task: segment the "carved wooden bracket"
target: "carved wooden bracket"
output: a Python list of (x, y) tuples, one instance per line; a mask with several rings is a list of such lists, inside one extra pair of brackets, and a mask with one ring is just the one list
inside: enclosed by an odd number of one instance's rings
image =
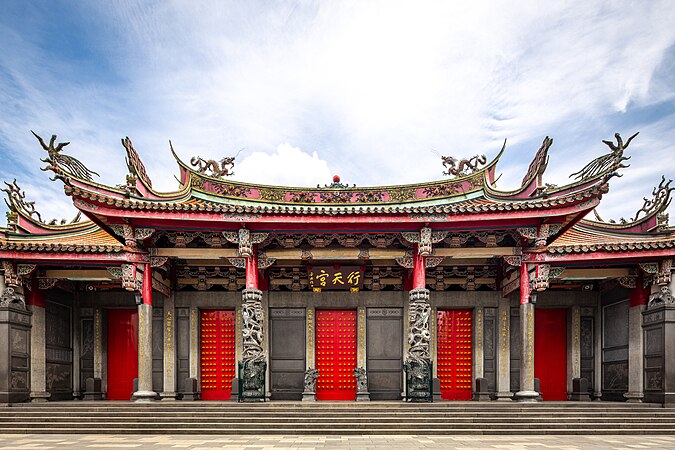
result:
[(428, 256), (432, 254), (432, 244), (440, 242), (444, 240), (448, 236), (448, 232), (433, 231), (428, 227), (424, 227), (418, 232), (404, 232), (400, 234), (405, 241), (418, 244), (418, 251), (421, 256)]
[(561, 230), (563, 224), (543, 224), (538, 227), (521, 227), (516, 229), (517, 233), (523, 238), (530, 241), (534, 241), (534, 247), (543, 247), (547, 245), (549, 237), (553, 236)]
[(251, 257), (253, 253), (253, 244), (258, 244), (264, 241), (268, 237), (268, 233), (251, 233), (247, 228), (240, 228), (237, 233), (233, 232), (223, 232), (224, 237), (228, 242), (240, 245), (239, 246), (239, 255), (246, 258)]

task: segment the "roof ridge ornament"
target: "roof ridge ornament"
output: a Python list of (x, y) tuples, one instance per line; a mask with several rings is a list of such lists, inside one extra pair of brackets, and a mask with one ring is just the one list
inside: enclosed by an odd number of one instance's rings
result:
[[(347, 184), (345, 184), (341, 183), (341, 179), (339, 175), (334, 175), (332, 181), (331, 185), (326, 185), (325, 184), (323, 188), (318, 183), (316, 188), (320, 189), (346, 189), (351, 187)], [(356, 188), (356, 184), (355, 185), (354, 183), (352, 187)]]
[(668, 180), (666, 183), (666, 178), (662, 174), (662, 178), (658, 186), (653, 188), (651, 200), (646, 197), (643, 198), (644, 202), (642, 209), (638, 210), (633, 220), (634, 222), (638, 220), (640, 213), (644, 212), (646, 217), (664, 211), (671, 203), (670, 194), (675, 188), (675, 187), (669, 187), (673, 180)]
[(43, 223), (43, 220), (40, 214), (35, 207), (35, 201), (31, 201), (29, 202), (25, 201), (26, 195), (24, 191), (18, 186), (17, 179), (15, 178), (12, 183), (4, 182), (7, 187), (0, 190), (8, 194), (9, 200), (5, 199), (5, 202), (10, 209), (11, 210), (20, 210), (31, 217), (36, 216), (39, 222)]
[(8, 223), (9, 227), (15, 229), (18, 224), (16, 215), (20, 213), (33, 219), (42, 224), (54, 226), (59, 225), (73, 224), (79, 222), (81, 218), (81, 213), (79, 210), (75, 217), (69, 223), (68, 220), (63, 218), (59, 220), (55, 218), (47, 222), (43, 218), (35, 206), (35, 201), (26, 201), (26, 193), (19, 187), (16, 177), (12, 183), (4, 182), (7, 187), (0, 190), (8, 194), (9, 202), (7, 198), (5, 201), (9, 209), (7, 213)]
[[(198, 156), (193, 156), (190, 161), (190, 164), (195, 168), (198, 173), (219, 179), (234, 175), (233, 168), (235, 163), (234, 162), (236, 158), (243, 149), (240, 149), (236, 155), (231, 157), (225, 157), (218, 161), (212, 159), (208, 160), (202, 158)], [(211, 173), (207, 173), (210, 169)]]
[(622, 175), (618, 173), (618, 169), (625, 168), (631, 166), (623, 163), (631, 158), (630, 156), (626, 157), (622, 155), (631, 142), (640, 132), (636, 132), (624, 143), (619, 133), (615, 133), (616, 144), (611, 141), (605, 140), (601, 141), (610, 148), (611, 152), (605, 155), (596, 158), (585, 166), (581, 170), (570, 175), (570, 177), (580, 181), (595, 177), (604, 173), (609, 175), (608, 179), (614, 176), (621, 177)]
[(129, 175), (127, 175), (127, 186), (136, 188), (135, 179), (139, 179), (150, 188), (152, 188), (152, 183), (148, 175), (145, 167), (133, 145), (131, 139), (127, 136), (120, 140), (127, 154), (125, 160), (129, 171)]
[(54, 172), (55, 176), (50, 178), (53, 182), (58, 178), (64, 179), (71, 175), (89, 181), (93, 181), (92, 175), (100, 176), (99, 174), (89, 169), (81, 162), (77, 159), (71, 156), (62, 154), (63, 148), (70, 144), (69, 142), (55, 144), (57, 136), (53, 133), (48, 146), (41, 137), (31, 130), (31, 132), (36, 138), (42, 147), (48, 154), (47, 159), (41, 159), (42, 162), (48, 163), (48, 165), (40, 170), (46, 171), (49, 170)]
[(473, 174), (477, 172), (487, 163), (487, 159), (486, 155), (476, 155), (470, 158), (458, 160), (451, 156), (441, 156), (443, 166), (448, 170), (442, 173), (448, 176), (460, 177)]

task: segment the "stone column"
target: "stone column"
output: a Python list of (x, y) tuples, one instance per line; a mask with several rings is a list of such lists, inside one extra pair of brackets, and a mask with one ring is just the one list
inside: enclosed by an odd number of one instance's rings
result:
[(190, 306), (190, 328), (189, 351), (189, 378), (199, 379), (200, 352), (199, 341), (199, 309), (195, 306)]
[(641, 402), (644, 397), (644, 346), (642, 326), (642, 314), (646, 307), (649, 293), (644, 289), (641, 280), (638, 280), (637, 286), (631, 290), (629, 304), (629, 312), (628, 325), (629, 329), (628, 368), (628, 392), (623, 395), (629, 402)]
[(45, 302), (43, 293), (38, 288), (36, 280), (33, 280), (31, 289), (27, 291), (27, 302), (33, 315), (32, 321), (31, 342), (31, 371), (30, 369), (31, 388), (30, 397), (32, 402), (46, 402), (49, 398), (52, 395), (46, 391), (46, 355)]
[(306, 366), (304, 382), (304, 390), (302, 398), (302, 401), (316, 401), (316, 380), (318, 377), (318, 372), (315, 368), (315, 306), (307, 306), (306, 311)]
[(472, 380), (474, 387), (474, 393), (475, 391), (475, 378), (484, 378), (484, 352), (483, 348), (484, 336), (484, 309), (481, 305), (474, 307), (474, 329), (473, 331), (474, 347), (473, 376), (474, 380)]
[(522, 263), (520, 273), (520, 317), (521, 339), (520, 380), (520, 390), (515, 394), (517, 400), (525, 402), (535, 402), (539, 394), (534, 389), (534, 305), (530, 301), (530, 293), (529, 276), (527, 264)]
[(148, 402), (155, 399), (156, 394), (153, 390), (152, 381), (152, 271), (150, 264), (146, 264), (143, 272), (142, 295), (142, 302), (138, 307), (138, 389), (133, 396), (134, 400), (138, 402)]
[(104, 353), (103, 336), (103, 310), (99, 307), (94, 308), (94, 353), (93, 357), (94, 361), (93, 376), (95, 380), (97, 379), (102, 381), (103, 377), (103, 367), (105, 355)]
[(164, 390), (160, 395), (161, 400), (166, 401), (176, 400), (176, 387), (177, 383), (176, 376), (176, 351), (175, 328), (175, 305), (174, 292), (172, 291), (169, 296), (164, 299), (164, 324), (163, 337), (164, 341), (163, 362), (163, 382)]
[(579, 305), (573, 305), (569, 311), (567, 337), (567, 390), (570, 395), (573, 391), (573, 379), (581, 377), (581, 344), (580, 340), (581, 330), (581, 309)]
[(79, 297), (78, 292), (76, 291), (73, 298), (73, 310), (72, 318), (73, 322), (72, 331), (73, 353), (73, 398), (76, 400), (80, 399), (82, 392), (80, 368), (81, 344), (81, 323)]
[(602, 300), (599, 295), (595, 311), (594, 326), (594, 381), (593, 385), (594, 389), (593, 396), (596, 400), (600, 400), (602, 396)]
[(498, 326), (497, 345), (498, 349), (497, 358), (497, 395), (496, 393), (497, 400), (504, 401), (510, 401), (513, 396), (510, 390), (510, 307), (508, 298), (503, 298), (499, 300), (498, 311)]
[(370, 401), (367, 378), (366, 329), (366, 308), (362, 306), (358, 308), (357, 315), (357, 369), (355, 372), (355, 376), (357, 383), (357, 401)]

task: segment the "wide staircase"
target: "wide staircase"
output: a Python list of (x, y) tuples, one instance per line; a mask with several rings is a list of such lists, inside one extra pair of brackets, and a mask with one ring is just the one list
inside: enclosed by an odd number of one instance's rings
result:
[(599, 402), (582, 403), (574, 402), (546, 402), (530, 404), (491, 402), (450, 402), (422, 404), (418, 403), (382, 402), (357, 403), (351, 402), (282, 402), (250, 403), (214, 402), (158, 402), (142, 404), (127, 402), (93, 402), (72, 401), (35, 404), (17, 404), (0, 407), (0, 434), (13, 433), (31, 433), (194, 434), (407, 434), (514, 434), (521, 435), (544, 434), (675, 434), (675, 409), (663, 409), (660, 405)]

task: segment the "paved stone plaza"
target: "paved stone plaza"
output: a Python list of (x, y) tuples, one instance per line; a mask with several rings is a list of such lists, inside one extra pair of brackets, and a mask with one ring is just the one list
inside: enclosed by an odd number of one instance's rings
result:
[(214, 436), (206, 438), (199, 436), (136, 435), (72, 435), (0, 434), (0, 449), (110, 449), (114, 448), (177, 449), (203, 450), (210, 449), (330, 449), (334, 448), (359, 450), (364, 449), (464, 449), (506, 449), (510, 450), (531, 449), (671, 449), (675, 448), (675, 437), (667, 436), (515, 436), (422, 436), (415, 435), (382, 436), (314, 436), (272, 435), (264, 437), (248, 436)]

